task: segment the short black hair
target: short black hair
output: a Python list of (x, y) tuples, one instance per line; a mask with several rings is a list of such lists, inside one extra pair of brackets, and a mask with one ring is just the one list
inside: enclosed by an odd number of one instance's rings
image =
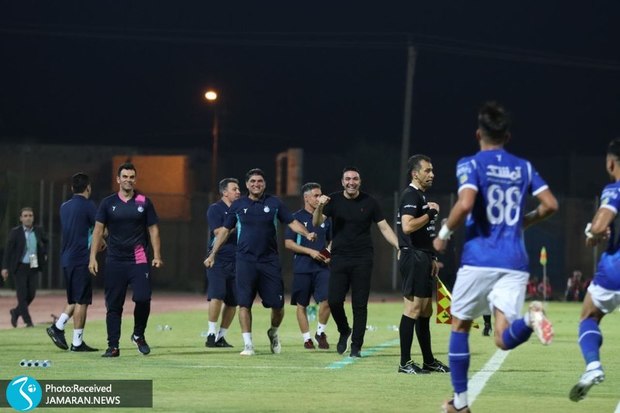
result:
[(117, 170), (117, 176), (121, 177), (120, 176), (122, 170), (133, 170), (137, 175), (137, 171), (133, 163), (129, 162), (123, 162), (125, 163), (121, 164)]
[(224, 192), (227, 188), (229, 183), (234, 183), (239, 184), (239, 181), (235, 178), (223, 178), (219, 183), (219, 193), (221, 194), (225, 193)]
[(620, 137), (617, 137), (612, 140), (609, 144), (607, 150), (607, 155), (611, 155), (616, 157), (616, 160), (620, 161)]
[(78, 194), (83, 193), (86, 189), (90, 183), (90, 179), (88, 175), (82, 172), (78, 172), (72, 176), (71, 180), (71, 184), (72, 192)]
[(491, 143), (500, 144), (504, 143), (507, 139), (511, 124), (511, 116), (502, 105), (494, 101), (490, 101), (484, 103), (480, 109), (478, 115), (478, 128), (480, 129), (484, 136), (490, 139)]
[(34, 210), (33, 208), (29, 206), (25, 206), (20, 209), (20, 216), (21, 216), (23, 212), (28, 211), (33, 213), (34, 216)]
[(321, 189), (321, 185), (315, 182), (307, 182), (309, 183), (305, 183), (301, 188), (302, 194), (304, 194), (313, 190), (314, 189)]
[(427, 161), (425, 162), (431, 163), (431, 159), (430, 157), (423, 154), (416, 154), (411, 156), (408, 160), (407, 164), (408, 168), (407, 177), (408, 180), (411, 180), (412, 176), (411, 175), (414, 170), (417, 171), (420, 169), (422, 160), (423, 161)]
[(258, 175), (259, 175), (264, 178), (265, 178), (265, 174), (264, 173), (261, 169), (257, 168), (253, 168), (246, 173), (245, 178), (245, 182), (248, 182), (251, 176)]
[(357, 167), (353, 166), (347, 166), (343, 169), (342, 173), (343, 175), (347, 172), (351, 171), (356, 172), (361, 175), (360, 171)]

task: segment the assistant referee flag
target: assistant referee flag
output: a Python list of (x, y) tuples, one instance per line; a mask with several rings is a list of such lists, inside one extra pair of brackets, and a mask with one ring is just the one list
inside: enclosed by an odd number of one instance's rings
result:
[[(451, 294), (440, 279), (436, 276), (437, 282), (437, 302), (436, 323), (441, 324), (452, 324), (451, 307), (451, 303), (452, 299)], [(472, 327), (477, 329), (479, 328), (479, 324), (473, 321)]]

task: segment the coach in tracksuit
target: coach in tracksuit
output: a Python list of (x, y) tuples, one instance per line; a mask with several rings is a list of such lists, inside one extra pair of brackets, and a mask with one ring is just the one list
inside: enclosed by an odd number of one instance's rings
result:
[(253, 169), (246, 173), (246, 187), (249, 193), (235, 201), (231, 206), (221, 234), (216, 240), (209, 256), (204, 263), (209, 269), (214, 265), (216, 256), (221, 246), (225, 243), (233, 228), (237, 228), (236, 274), (237, 300), (239, 307), (239, 317), (245, 349), (239, 354), (252, 357), (255, 353), (252, 338), (252, 305), (257, 293), (260, 295), (265, 308), (271, 308), (271, 327), (267, 333), (270, 343), (271, 352), (277, 354), (281, 351), (278, 330), (284, 315), (284, 290), (277, 246), (277, 221), (284, 223), (294, 231), (312, 241), (316, 240), (316, 234), (310, 232), (292, 216), (288, 209), (279, 198), (265, 193), (266, 185), (263, 170)]
[(117, 179), (119, 186), (119, 192), (109, 196), (102, 201), (98, 209), (90, 254), (89, 269), (94, 276), (98, 271), (96, 256), (104, 229), (108, 229), (108, 245), (104, 286), (107, 312), (106, 317), (108, 340), (108, 348), (102, 357), (116, 357), (120, 356), (119, 345), (123, 307), (128, 286), (131, 284), (133, 290), (134, 312), (134, 329), (131, 340), (145, 356), (151, 352), (144, 335), (150, 311), (151, 289), (149, 274), (150, 270), (147, 254), (149, 239), (151, 244), (153, 256), (152, 266), (159, 269), (163, 264), (160, 251), (160, 240), (157, 215), (150, 199), (143, 195), (135, 192), (136, 170), (133, 164), (125, 163), (118, 168)]

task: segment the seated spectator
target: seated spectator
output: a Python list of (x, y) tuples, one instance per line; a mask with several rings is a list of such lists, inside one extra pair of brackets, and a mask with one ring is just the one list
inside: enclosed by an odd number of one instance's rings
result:
[(544, 277), (542, 281), (538, 284), (537, 290), (538, 294), (539, 297), (543, 297), (548, 300), (552, 298), (552, 288), (547, 277)]
[(582, 284), (582, 272), (578, 270), (574, 270), (572, 274), (568, 279), (565, 294), (565, 300), (570, 302), (571, 301), (580, 301), (580, 296), (582, 296), (583, 287)]
[(538, 285), (538, 278), (534, 276), (532, 276), (529, 281), (527, 285), (526, 292), (526, 299), (529, 300), (534, 300), (538, 298), (538, 293), (537, 289)]

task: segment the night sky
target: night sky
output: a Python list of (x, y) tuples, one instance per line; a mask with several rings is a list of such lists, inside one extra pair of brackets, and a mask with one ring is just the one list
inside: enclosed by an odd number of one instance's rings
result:
[(261, 2), (243, 3), (198, 1), (164, 2), (19, 2), (3, 2), (0, 11), (0, 140), (13, 142), (82, 143), (160, 147), (194, 147), (208, 145), (211, 112), (202, 95), (209, 86), (220, 92), (219, 110), (222, 126), (221, 152), (268, 150), (279, 151), (288, 147), (302, 147), (307, 151), (345, 153), (361, 142), (381, 141), (399, 148), (402, 132), (407, 43), (411, 41), (418, 50), (413, 93), (412, 152), (425, 152), (435, 156), (475, 152), (476, 109), (488, 98), (503, 102), (514, 115), (513, 141), (509, 149), (523, 155), (603, 154), (608, 140), (619, 135), (620, 93), (620, 4), (616, 1), (578, 2), (520, 2), (440, 2), (410, 2), (405, 8), (378, 2), (373, 8), (353, 3), (350, 7), (334, 6), (329, 2), (291, 2), (280, 8)]

